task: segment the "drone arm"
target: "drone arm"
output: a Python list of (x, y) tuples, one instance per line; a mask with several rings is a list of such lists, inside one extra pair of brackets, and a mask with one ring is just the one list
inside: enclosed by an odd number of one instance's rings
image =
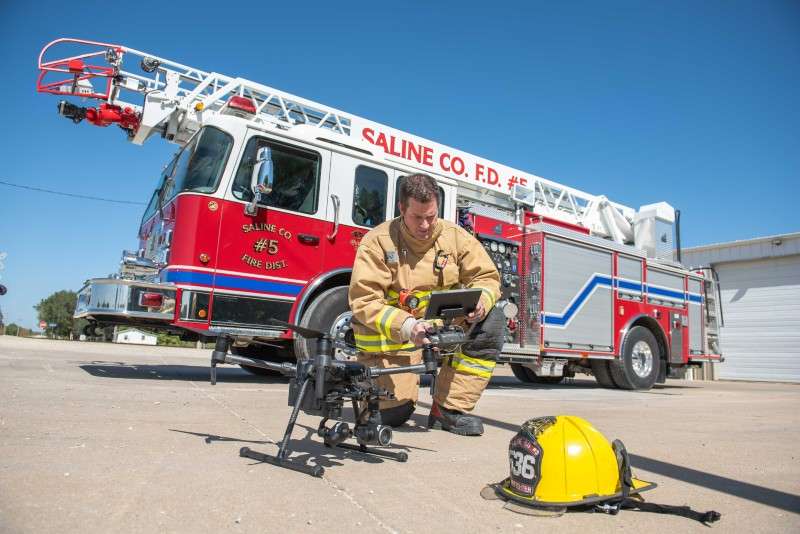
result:
[(223, 359), (216, 359), (217, 363), (240, 364), (267, 369), (279, 372), (284, 375), (289, 376), (294, 376), (296, 373), (296, 365), (288, 362), (278, 363), (236, 355), (225, 354)]
[(424, 364), (413, 365), (387, 368), (383, 368), (373, 367), (369, 368), (369, 376), (374, 378), (380, 376), (405, 373), (423, 374), (428, 372)]
[(423, 363), (414, 365), (385, 368), (381, 368), (373, 367), (369, 368), (369, 376), (374, 377), (386, 375), (405, 373), (424, 374), (430, 374), (435, 375), (438, 367), (437, 354), (432, 345), (428, 344), (423, 347)]

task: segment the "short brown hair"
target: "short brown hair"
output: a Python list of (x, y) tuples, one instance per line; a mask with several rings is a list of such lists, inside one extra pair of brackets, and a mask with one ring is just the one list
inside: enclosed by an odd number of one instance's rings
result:
[(430, 175), (419, 173), (417, 174), (409, 175), (401, 178), (401, 184), (399, 190), (399, 201), (402, 206), (407, 206), (409, 197), (422, 203), (426, 203), (433, 200), (439, 201), (439, 189), (435, 180)]

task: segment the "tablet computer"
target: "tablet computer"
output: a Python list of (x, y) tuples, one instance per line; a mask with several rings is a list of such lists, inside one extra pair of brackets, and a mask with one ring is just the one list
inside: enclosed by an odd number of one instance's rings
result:
[(431, 294), (429, 303), (424, 318), (427, 320), (439, 318), (440, 319), (451, 320), (456, 318), (465, 316), (476, 309), (482, 290), (480, 289), (455, 289), (457, 290), (433, 291)]

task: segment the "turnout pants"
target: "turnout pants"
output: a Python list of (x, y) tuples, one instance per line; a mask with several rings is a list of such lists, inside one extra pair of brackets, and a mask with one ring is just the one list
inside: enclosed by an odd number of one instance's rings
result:
[[(466, 413), (473, 410), (490, 379), (503, 344), (506, 320), (500, 309), (494, 307), (483, 321), (477, 324), (470, 334), (470, 339), (457, 351), (444, 359), (437, 378), (434, 400), (441, 407)], [(418, 399), (419, 375), (404, 373), (395, 375), (381, 376), (376, 379), (377, 385), (393, 393), (397, 399), (381, 401), (380, 408), (387, 409), (410, 402), (416, 404)], [(421, 350), (373, 354), (359, 353), (358, 360), (366, 365), (384, 368), (418, 364), (422, 362)]]

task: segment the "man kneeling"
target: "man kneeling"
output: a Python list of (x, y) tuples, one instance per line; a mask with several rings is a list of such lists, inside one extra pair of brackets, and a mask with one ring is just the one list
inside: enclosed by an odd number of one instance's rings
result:
[[(470, 341), (444, 362), (438, 378), (428, 425), (462, 435), (481, 435), (484, 427), (478, 417), (469, 415), (489, 382), (504, 339), (505, 317), (494, 305), (500, 295), (500, 275), (480, 242), (459, 226), (439, 218), (438, 186), (432, 177), (422, 174), (404, 177), (399, 190), (398, 204), (401, 216), (381, 224), (365, 235), (358, 248), (349, 290), (349, 300), (353, 315), (353, 326), (360, 361), (370, 366), (389, 367), (421, 363), (421, 347), (426, 341), (428, 324), (421, 320), (431, 292), (459, 287), (481, 288), (482, 295), (476, 308), (466, 319), (469, 324), (476, 323), (470, 335)], [(414, 411), (418, 396), (418, 375), (399, 374), (378, 377), (377, 384), (395, 394), (395, 400), (381, 402), (382, 423), (398, 427), (409, 419)]]

